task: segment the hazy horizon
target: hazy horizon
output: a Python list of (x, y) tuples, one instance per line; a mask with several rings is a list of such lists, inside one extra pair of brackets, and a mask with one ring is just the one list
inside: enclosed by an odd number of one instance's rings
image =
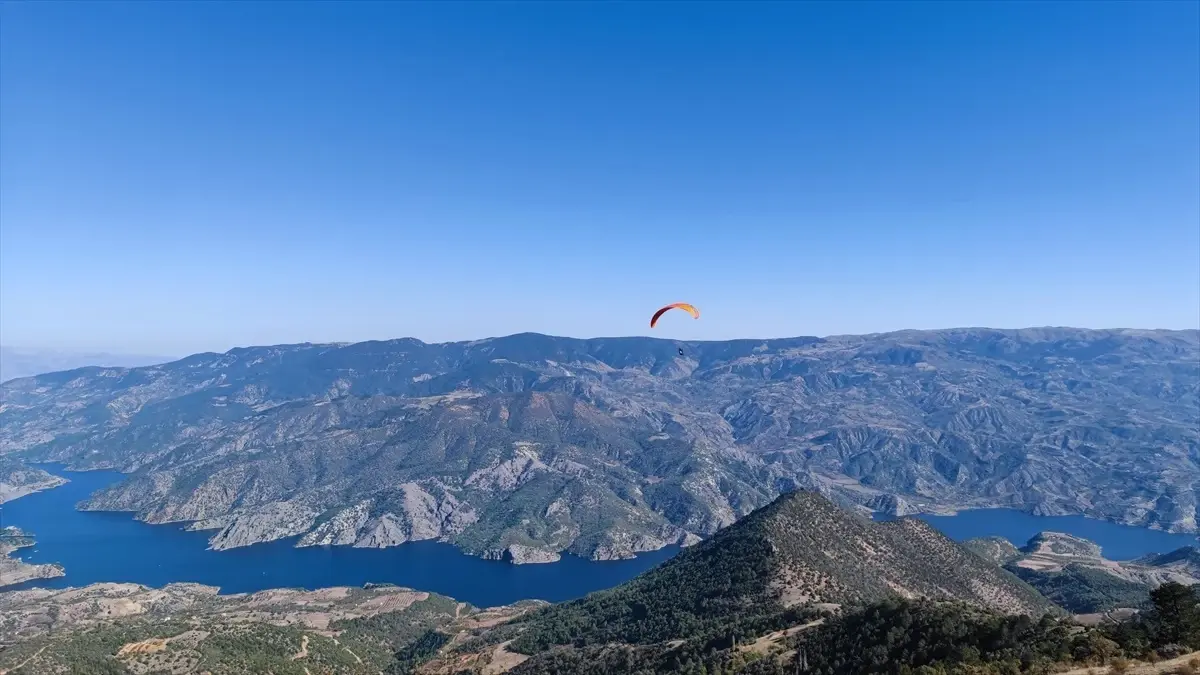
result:
[[(1094, 3), (856, 3), (167, 3), (5, 3), (0, 41), (0, 344), (64, 351), (184, 355), (239, 346), (415, 337), (437, 343), (527, 332), (569, 336), (644, 335), (685, 340), (880, 333), (920, 326), (1200, 327), (1200, 3)], [(697, 304), (702, 318), (674, 317), (652, 332), (645, 326), (653, 309), (675, 300)]]
[[(726, 338), (710, 338), (688, 339), (650, 333), (595, 335), (569, 335), (528, 331), (446, 340), (428, 340), (415, 335), (403, 335), (355, 340), (338, 340), (322, 341), (301, 339), (270, 343), (248, 344), (235, 344), (224, 347), (204, 349), (178, 354), (148, 354), (112, 349), (79, 351), (67, 349), (43, 348), (12, 344), (0, 344), (0, 349), (25, 355), (38, 353), (74, 357), (100, 356), (105, 357), (130, 358), (158, 362), (178, 360), (200, 353), (224, 353), (237, 349), (302, 345), (351, 345), (366, 342), (385, 342), (412, 339), (428, 344), (464, 343), (506, 338), (524, 334), (544, 335), (548, 337), (581, 340), (644, 338), (693, 343), (718, 342), (737, 340), (757, 340), (770, 341), (808, 338), (829, 339), (841, 337), (862, 337), (913, 332), (935, 332), (981, 330), (1012, 331), (1057, 330), (1176, 332), (1200, 332), (1200, 328), (1152, 328), (1129, 326), (1099, 327), (1045, 325), (1012, 327), (990, 326), (952, 326), (929, 328), (903, 328), (863, 333), (845, 333), (777, 335), (770, 336), (750, 335)], [(84, 364), (89, 365), (111, 365), (107, 364)]]

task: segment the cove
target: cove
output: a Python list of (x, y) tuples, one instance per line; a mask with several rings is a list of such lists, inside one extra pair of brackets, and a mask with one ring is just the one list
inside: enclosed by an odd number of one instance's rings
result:
[(188, 532), (181, 524), (151, 525), (135, 520), (130, 513), (83, 512), (74, 506), (96, 491), (123, 479), (116, 471), (66, 471), (55, 465), (40, 466), (71, 481), (60, 487), (28, 495), (0, 506), (0, 525), (15, 525), (33, 534), (37, 545), (17, 551), (16, 557), (31, 563), (60, 563), (67, 571), (64, 577), (31, 581), (3, 589), (77, 587), (100, 582), (131, 582), (157, 588), (174, 582), (192, 582), (221, 587), (221, 593), (253, 592), (273, 588), (315, 588), (387, 583), (443, 594), (482, 607), (509, 604), (525, 598), (559, 602), (618, 585), (678, 553), (676, 546), (619, 561), (592, 561), (566, 554), (556, 563), (518, 565), (466, 555), (451, 545), (432, 541), (412, 542), (384, 549), (359, 549), (343, 546), (294, 548), (295, 538), (224, 551), (206, 550), (210, 532)]
[[(917, 516), (956, 541), (987, 536), (1001, 536), (1020, 548), (1040, 532), (1049, 531), (1065, 533), (1089, 540), (1101, 546), (1102, 556), (1112, 560), (1125, 561), (1153, 553), (1167, 553), (1185, 546), (1198, 546), (1196, 535), (1172, 533), (1146, 528), (1123, 525), (1077, 515), (1061, 516), (1038, 516), (1011, 509), (995, 508), (966, 510), (954, 515), (932, 515), (922, 514)], [(876, 519), (891, 519), (877, 514)]]

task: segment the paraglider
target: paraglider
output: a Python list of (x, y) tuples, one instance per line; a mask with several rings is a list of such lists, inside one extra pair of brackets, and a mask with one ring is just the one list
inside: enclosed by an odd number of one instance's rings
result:
[(686, 303), (673, 303), (663, 307), (654, 313), (650, 321), (650, 327), (654, 328), (658, 320), (663, 314), (672, 309), (679, 309), (688, 312), (694, 319), (698, 319), (700, 314), (697, 308), (690, 304)]
[[(674, 303), (664, 306), (655, 312), (650, 321), (650, 327), (654, 328), (659, 319), (663, 314), (672, 309), (679, 309), (688, 313), (695, 319), (699, 319), (699, 310), (694, 306), (687, 303)], [(682, 346), (677, 345), (677, 351), (679, 356), (686, 356)]]

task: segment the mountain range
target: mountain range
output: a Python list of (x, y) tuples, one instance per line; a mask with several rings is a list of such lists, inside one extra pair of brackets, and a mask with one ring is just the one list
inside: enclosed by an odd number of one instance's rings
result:
[(117, 468), (130, 477), (84, 502), (81, 508), (134, 512), (149, 523), (182, 522), (211, 533), (217, 550), (288, 537), (306, 545), (390, 546), (417, 539), (441, 539), (474, 554), (520, 562), (552, 561), (564, 552), (597, 559), (622, 558), (670, 544), (692, 545), (793, 488), (815, 490), (848, 507), (902, 514), (986, 507), (1012, 507), (1038, 514), (1077, 514), (1174, 531), (1195, 532), (1200, 471), (1200, 331), (1041, 329), (962, 329), (816, 338), (683, 342), (646, 338), (577, 339), (527, 334), (467, 342), (427, 344), (417, 340), (244, 348), (138, 368), (91, 367), (14, 380), (0, 384), (0, 453), (11, 459), (64, 462), (74, 469)]

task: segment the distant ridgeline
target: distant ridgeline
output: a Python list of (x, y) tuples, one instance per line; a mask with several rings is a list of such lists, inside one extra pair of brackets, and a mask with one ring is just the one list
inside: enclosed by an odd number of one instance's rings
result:
[[(839, 508), (817, 493), (794, 491), (626, 584), (557, 606), (534, 602), (482, 610), (436, 595), (387, 586), (351, 589), (265, 591), (252, 595), (218, 596), (214, 588), (179, 583), (160, 590), (111, 583), (69, 591), (39, 590), (0, 594), (0, 628), (18, 639), (0, 654), (0, 670), (24, 664), (22, 672), (175, 673), (228, 672), (487, 675), (699, 673), (729, 675), (909, 673), (1050, 673), (1063, 668), (1113, 665), (1115, 673), (1131, 659), (1173, 659), (1186, 668), (1190, 650), (1200, 649), (1200, 598), (1191, 587), (1170, 581), (1154, 588), (1144, 611), (1122, 622), (1080, 625), (1027, 584), (978, 553), (999, 547), (956, 544), (916, 518), (878, 523)], [(1046, 536), (1006, 560), (1035, 561), (1039, 555), (1084, 555), (1088, 542)], [(1187, 551), (1141, 565), (1179, 566)]]
[(174, 360), (170, 357), (86, 352), (67, 352), (55, 350), (17, 348), (6, 345), (0, 345), (0, 382), (43, 374), (90, 366), (132, 367), (163, 363)]
[[(692, 545), (793, 488), (816, 489), (842, 505), (901, 514), (941, 508), (1012, 507), (1044, 514), (1078, 513), (1128, 524), (1195, 532), (1200, 419), (1200, 331), (1087, 330), (1048, 328), (1012, 331), (964, 329), (840, 337), (681, 343), (647, 338), (568, 339), (532, 334), (432, 345), (410, 339), (343, 345), (293, 345), (240, 349), (141, 368), (83, 368), (0, 384), (0, 455), (130, 472), (129, 479), (92, 497), (84, 509), (132, 511), (151, 523), (194, 521), (218, 550), (293, 536), (300, 545), (390, 546), (422, 538), (447, 541), (472, 554), (520, 563), (555, 560), (564, 552), (594, 559), (619, 559), (672, 544)], [(1154, 462), (1129, 462), (1130, 456), (1153, 456)]]

